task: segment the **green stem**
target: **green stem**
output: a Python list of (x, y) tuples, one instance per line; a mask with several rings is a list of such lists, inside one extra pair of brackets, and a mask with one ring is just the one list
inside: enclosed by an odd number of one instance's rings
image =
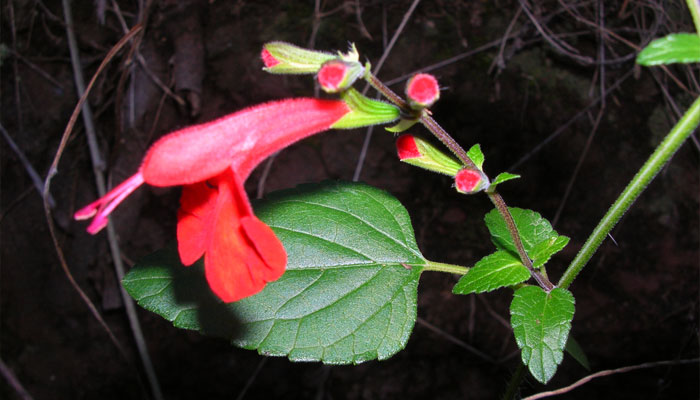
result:
[(518, 229), (506, 204), (502, 197), (496, 191), (489, 191), (487, 193), (490, 199), (503, 218), (510, 233), (519, 255), (522, 263), (527, 267), (531, 275), (544, 290), (548, 292), (552, 290), (554, 286), (547, 278), (538, 271), (534, 269), (532, 262), (525, 250), (519, 235)]
[(433, 271), (451, 273), (460, 275), (464, 275), (468, 272), (470, 268), (457, 265), (442, 263), (426, 260), (427, 262), (423, 267), (423, 271)]
[(503, 396), (502, 395), (502, 400), (510, 400), (514, 399), (519, 387), (522, 382), (524, 378), (526, 369), (524, 364), (520, 363), (517, 368), (514, 372)]
[[(528, 268), (532, 276), (545, 291), (549, 292), (555, 287), (548, 279), (533, 268), (532, 263), (524, 248), (517, 228), (506, 204), (502, 197), (494, 191), (487, 193), (489, 197), (503, 218), (509, 231), (523, 264)], [(466, 152), (430, 115), (425, 109), (420, 116), (420, 122), (435, 136), (466, 166), (472, 169), (481, 171), (471, 159)], [(365, 78), (370, 84), (375, 89), (407, 113), (411, 112), (408, 108), (406, 102), (371, 73), (366, 73)]]
[(661, 169), (678, 149), (685, 140), (695, 129), (700, 121), (700, 96), (694, 102), (665, 138), (657, 147), (654, 152), (634, 177), (601, 220), (560, 279), (558, 286), (564, 288), (568, 287), (590, 259), (605, 238), (622, 216)]
[(700, 35), (700, 3), (696, 0), (686, 0), (687, 5), (691, 14), (697, 33)]

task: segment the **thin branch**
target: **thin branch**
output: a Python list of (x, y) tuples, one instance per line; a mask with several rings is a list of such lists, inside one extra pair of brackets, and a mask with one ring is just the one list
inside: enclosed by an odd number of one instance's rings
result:
[[(414, 0), (410, 7), (405, 13), (399, 25), (379, 60), (373, 69), (373, 74), (376, 75), (381, 69), (384, 63), (413, 13), (420, 2), (420, 0)], [(367, 130), (360, 155), (353, 176), (353, 181), (358, 181), (362, 170), (366, 155), (371, 139), (373, 131), (373, 127), (371, 125)], [(365, 94), (371, 85), (369, 81), (361, 93)]]
[(543, 392), (523, 398), (523, 400), (535, 400), (562, 394), (570, 392), (570, 391), (587, 383), (594, 379), (614, 375), (614, 374), (625, 373), (641, 369), (653, 368), (663, 366), (673, 365), (694, 364), (700, 362), (700, 358), (694, 358), (696, 359), (675, 360), (671, 360), (645, 363), (614, 369), (600, 371), (582, 378), (570, 385), (555, 390)]
[[(142, 332), (133, 301), (120, 284), (120, 291), (132, 332), (152, 393), (156, 400), (162, 399), (163, 397)], [(87, 101), (81, 105), (84, 124), (92, 162), (94, 175), (99, 195), (104, 196), (106, 189), (103, 173), (105, 166), (99, 152), (91, 109)], [(82, 69), (80, 62), (69, 0), (63, 0), (63, 7), (69, 46), (75, 81), (78, 93), (81, 96), (86, 93)], [(125, 274), (117, 239), (117, 235), (111, 220), (107, 226), (108, 241), (117, 277), (120, 283)]]
[(104, 69), (108, 63), (129, 40), (141, 31), (141, 25), (137, 25), (112, 48), (105, 57), (77, 103), (62, 136), (57, 150), (44, 183), (43, 189), (44, 209), (46, 219), (50, 235), (62, 269), (67, 278), (72, 286), (80, 296), (94, 317), (103, 328), (128, 364), (131, 364), (125, 350), (112, 331), (102, 317), (94, 304), (87, 295), (80, 287), (75, 280), (68, 266), (57, 236), (52, 214), (49, 204), (49, 197), (51, 180), (57, 174), (59, 162), (64, 151), (83, 104), (84, 104), (98, 76)]
[(495, 359), (486, 354), (452, 335), (421, 318), (417, 316), (416, 322), (451, 342), (473, 354), (487, 362), (492, 364), (496, 363)]
[(10, 387), (12, 387), (20, 398), (23, 400), (33, 400), (32, 396), (27, 391), (23, 386), (14, 373), (4, 362), (1, 358), (0, 361), (0, 375), (2, 375), (8, 383)]
[[(0, 131), (10, 147), (15, 153), (28, 174), (34, 186), (41, 196), (44, 190), (44, 185), (39, 175), (21, 150), (11, 137), (2, 124), (0, 122)], [(49, 192), (47, 199), (48, 204), (51, 208), (55, 208), (55, 201)]]

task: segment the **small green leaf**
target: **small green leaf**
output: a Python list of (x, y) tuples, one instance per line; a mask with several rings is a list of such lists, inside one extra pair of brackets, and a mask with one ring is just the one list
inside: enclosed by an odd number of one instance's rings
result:
[(475, 144), (468, 150), (467, 155), (474, 163), (481, 171), (482, 169), (485, 158), (480, 148), (480, 144)]
[(539, 286), (525, 286), (516, 291), (510, 308), (511, 318), (511, 323), (516, 341), (521, 351), (522, 360), (536, 379), (543, 383), (547, 383), (555, 373), (558, 365), (563, 360), (563, 350), (566, 344), (575, 310), (573, 297), (569, 291), (561, 288), (555, 288), (549, 293), (544, 292)]
[(529, 254), (533, 261), (533, 267), (538, 268), (545, 264), (549, 260), (551, 256), (562, 250), (569, 242), (570, 238), (563, 236), (556, 236), (541, 242), (536, 245)]
[[(547, 241), (558, 236), (551, 226), (551, 224), (538, 213), (531, 210), (510, 207), (509, 209), (520, 234), (523, 245), (527, 253), (532, 256), (532, 252), (536, 245), (544, 241)], [(493, 242), (498, 249), (508, 250), (517, 255), (517, 251), (505, 222), (498, 211), (494, 209), (485, 216), (485, 222), (491, 234)]]
[(492, 183), (491, 182), (491, 187), (495, 189), (495, 185), (497, 185), (503, 182), (514, 179), (520, 178), (520, 175), (508, 173), (509, 172), (503, 172), (496, 176), (496, 177)]
[(572, 337), (574, 336), (569, 336), (565, 347), (565, 351), (571, 355), (576, 361), (586, 369), (590, 371), (590, 364), (588, 359), (585, 353), (577, 341)]
[(234, 303), (223, 304), (215, 299), (206, 283), (201, 262), (187, 268), (183, 267), (174, 248), (164, 249), (147, 258), (131, 270), (123, 282), (126, 289), (143, 307), (164, 317), (178, 327), (197, 330), (207, 334), (230, 338), (234, 344), (266, 355), (285, 356), (294, 361), (320, 361), (330, 364), (360, 363), (367, 360), (388, 358), (405, 347), (415, 322), (418, 278), (426, 261), (418, 249), (407, 212), (397, 200), (385, 192), (363, 184), (345, 183), (326, 183), (318, 185), (307, 185), (275, 194), (255, 208), (256, 214), (276, 232), (288, 254), (287, 270), (279, 280), (268, 284), (261, 293)]
[(655, 40), (648, 44), (637, 56), (636, 62), (641, 65), (650, 66), (675, 63), (685, 63), (700, 62), (700, 35), (693, 33), (675, 33)]
[(520, 261), (520, 260), (507, 251), (498, 251), (483, 258), (461, 278), (453, 288), (453, 294), (461, 294), (480, 293), (490, 291), (501, 287), (514, 285), (525, 281), (531, 276), (528, 270)]

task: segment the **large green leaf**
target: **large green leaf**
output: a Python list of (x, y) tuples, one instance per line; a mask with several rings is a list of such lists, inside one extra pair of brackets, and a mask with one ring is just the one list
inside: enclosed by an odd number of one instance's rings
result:
[(483, 258), (462, 277), (453, 288), (453, 293), (458, 294), (462, 294), (479, 293), (493, 290), (501, 287), (514, 285), (525, 281), (530, 277), (530, 273), (520, 260), (511, 253), (507, 251), (500, 250)]
[(214, 298), (206, 284), (200, 263), (188, 268), (181, 266), (174, 248), (165, 249), (150, 256), (132, 269), (123, 282), (128, 292), (145, 308), (159, 314), (179, 327), (230, 338), (234, 344), (268, 355), (287, 356), (292, 360), (317, 361), (333, 364), (357, 363), (373, 359), (386, 359), (405, 347), (416, 318), (417, 284), (424, 260), (417, 247), (408, 214), (398, 201), (387, 193), (362, 184), (346, 183), (326, 183), (318, 185), (308, 185), (279, 193), (256, 207), (256, 214), (276, 232), (288, 253), (287, 271), (280, 279), (269, 284), (258, 294), (235, 303), (222, 304)]
[(700, 62), (700, 35), (693, 33), (675, 33), (655, 40), (648, 44), (638, 55), (636, 60), (638, 64), (648, 66), (676, 63), (685, 63)]
[(574, 311), (574, 299), (570, 292), (561, 288), (555, 288), (549, 293), (544, 292), (539, 286), (525, 286), (516, 291), (510, 308), (511, 318), (511, 323), (516, 341), (521, 350), (521, 355), (523, 363), (528, 366), (531, 373), (538, 381), (545, 383), (549, 381), (556, 371), (563, 358), (563, 353), (571, 327)]

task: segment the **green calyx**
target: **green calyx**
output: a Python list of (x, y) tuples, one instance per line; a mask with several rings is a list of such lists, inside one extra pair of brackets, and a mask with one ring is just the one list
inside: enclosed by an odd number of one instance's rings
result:
[(349, 129), (392, 122), (399, 118), (400, 112), (398, 108), (385, 102), (371, 99), (364, 96), (352, 87), (340, 93), (340, 97), (349, 107), (351, 111), (331, 126), (331, 128), (340, 129)]
[(267, 72), (277, 74), (312, 74), (317, 72), (320, 68), (322, 64), (330, 60), (338, 58), (336, 54), (306, 49), (284, 42), (276, 41), (266, 43), (263, 47), (263, 60), (266, 66), (262, 69)]
[(435, 172), (454, 177), (464, 166), (456, 160), (457, 159), (443, 152), (429, 142), (417, 137), (413, 136), (416, 148), (420, 154), (420, 157), (404, 158), (400, 160), (411, 165)]

